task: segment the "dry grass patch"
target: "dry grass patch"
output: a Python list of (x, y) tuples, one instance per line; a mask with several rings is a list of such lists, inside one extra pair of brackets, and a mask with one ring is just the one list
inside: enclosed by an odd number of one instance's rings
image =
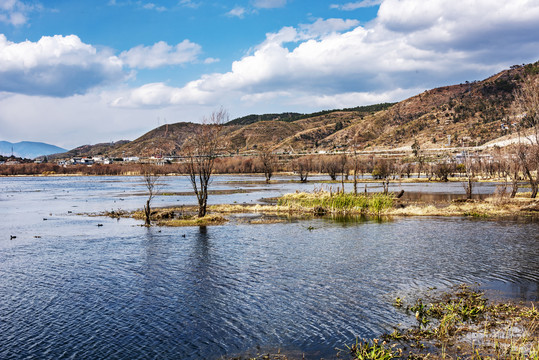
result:
[(533, 199), (501, 199), (494, 197), (483, 200), (455, 201), (444, 206), (429, 204), (423, 204), (416, 203), (401, 207), (392, 209), (387, 212), (387, 215), (402, 216), (461, 216), (484, 217), (495, 217), (512, 216), (526, 214), (528, 213), (521, 208), (534, 202)]
[(192, 226), (203, 226), (220, 225), (224, 224), (229, 221), (222, 216), (218, 214), (208, 214), (205, 216), (200, 218), (196, 216), (191, 216), (182, 218), (162, 220), (157, 222), (157, 226), (179, 227)]

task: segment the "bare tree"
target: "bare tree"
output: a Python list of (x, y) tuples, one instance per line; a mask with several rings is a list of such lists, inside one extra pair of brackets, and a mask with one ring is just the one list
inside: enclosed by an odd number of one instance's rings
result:
[(208, 193), (208, 189), (217, 153), (219, 147), (220, 135), (222, 131), (223, 125), (228, 119), (228, 112), (221, 108), (220, 110), (212, 112), (209, 118), (203, 118), (202, 124), (196, 129), (191, 137), (185, 144), (184, 149), (187, 156), (187, 170), (193, 189), (198, 201), (198, 217), (204, 217), (206, 213)]
[[(516, 117), (520, 119), (520, 126), (526, 133), (527, 144), (521, 142), (517, 148), (517, 155), (522, 166), (522, 170), (529, 181), (532, 191), (531, 197), (536, 198), (538, 191), (538, 185), (537, 172), (539, 165), (539, 77), (528, 76), (524, 79), (521, 87), (516, 89), (514, 94), (513, 111)], [(521, 134), (519, 129), (519, 139)]]
[(466, 181), (462, 183), (465, 190), (467, 199), (472, 199), (474, 183), (475, 182), (475, 178), (473, 170), (473, 159), (471, 155), (470, 155), (467, 151), (463, 152), (464, 156), (464, 167), (466, 174)]
[(320, 172), (324, 172), (328, 174), (329, 175), (331, 180), (335, 181), (337, 179), (337, 175), (339, 171), (339, 162), (335, 160), (335, 156), (328, 155), (323, 157), (322, 158), (320, 162)]
[(154, 197), (157, 193), (157, 182), (160, 177), (151, 167), (147, 168), (143, 171), (142, 177), (144, 184), (147, 188), (148, 198), (144, 207), (145, 221), (145, 226), (151, 226), (151, 202)]
[(312, 159), (309, 157), (305, 156), (297, 159), (292, 162), (292, 167), (294, 172), (298, 174), (300, 178), (300, 182), (304, 183), (307, 182), (308, 174), (312, 167)]
[(266, 183), (269, 183), (275, 169), (277, 160), (276, 157), (270, 149), (271, 148), (262, 148), (258, 155), (261, 165), (263, 173), (264, 172)]
[(339, 172), (340, 170), (341, 175), (342, 193), (344, 193), (344, 184), (345, 174), (347, 178), (348, 176), (348, 169), (347, 167), (348, 159), (346, 154), (340, 154), (338, 158)]
[(513, 198), (515, 197), (518, 191), (521, 168), (521, 165), (517, 155), (512, 152), (508, 153), (508, 168), (507, 170), (511, 179), (512, 187), (510, 197)]

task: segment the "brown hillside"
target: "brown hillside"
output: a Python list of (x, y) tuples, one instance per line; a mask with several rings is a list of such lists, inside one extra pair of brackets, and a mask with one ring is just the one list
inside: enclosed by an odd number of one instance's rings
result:
[(245, 151), (260, 147), (269, 148), (273, 148), (277, 144), (281, 142), (285, 139), (303, 130), (301, 126), (295, 123), (291, 123), (280, 121), (262, 121), (244, 126), (237, 130), (232, 132), (226, 136), (226, 142), (232, 151)]
[(539, 72), (539, 63), (529, 65), (514, 67), (481, 81), (433, 89), (400, 102), (389, 109), (353, 122), (352, 125), (324, 139), (321, 143), (321, 147), (328, 148), (335, 146), (350, 146), (355, 138), (362, 148), (376, 147), (381, 148), (393, 148), (411, 145), (416, 138), (423, 148), (439, 148), (443, 144), (447, 144), (451, 135), (451, 146), (470, 145), (480, 145), (516, 130), (511, 126), (512, 118), (511, 109), (514, 89), (520, 86), (523, 77), (529, 75), (536, 76)]
[[(439, 148), (451, 142), (451, 146), (461, 146), (480, 145), (517, 130), (512, 125), (515, 121), (511, 109), (514, 90), (521, 86), (523, 78), (527, 76), (539, 76), (539, 62), (523, 66), (515, 66), (483, 80), (429, 90), (393, 105), (377, 106), (349, 109), (345, 111), (325, 111), (309, 116), (295, 114), (297, 121), (248, 121), (247, 125), (232, 122), (223, 128), (223, 143), (231, 153), (252, 151), (262, 147), (281, 151), (304, 152), (350, 149), (353, 145), (360, 149), (387, 149), (409, 146), (417, 139), (422, 148)], [(199, 124), (182, 122), (162, 126), (129, 143), (112, 146), (105, 150), (101, 146), (99, 151), (115, 156), (179, 155), (182, 144)], [(96, 152), (89, 146), (87, 152)], [(387, 109), (376, 112), (372, 109)], [(80, 150), (77, 155), (84, 155)]]
[(178, 153), (185, 140), (189, 138), (198, 124), (182, 122), (181, 123), (169, 124), (163, 125), (147, 133), (133, 141), (115, 149), (111, 154), (114, 156), (141, 156), (146, 157), (158, 155), (174, 155)]

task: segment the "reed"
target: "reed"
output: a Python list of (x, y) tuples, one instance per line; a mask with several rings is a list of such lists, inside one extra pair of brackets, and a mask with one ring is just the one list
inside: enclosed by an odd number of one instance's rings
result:
[(311, 211), (330, 213), (362, 213), (379, 214), (393, 207), (394, 198), (393, 194), (384, 194), (380, 193), (363, 195), (365, 194), (355, 195), (352, 193), (343, 193), (341, 192), (335, 193), (324, 191), (316, 191), (318, 192), (308, 193), (304, 192), (298, 193), (287, 194), (278, 199), (278, 206), (299, 207)]

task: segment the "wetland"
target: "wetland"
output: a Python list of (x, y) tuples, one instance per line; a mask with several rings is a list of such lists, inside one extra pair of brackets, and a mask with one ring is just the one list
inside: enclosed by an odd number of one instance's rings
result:
[[(334, 358), (339, 350), (359, 339), (372, 339), (392, 330), (396, 324), (411, 324), (415, 319), (392, 305), (397, 296), (410, 302), (434, 288), (443, 291), (461, 283), (477, 284), (493, 298), (528, 303), (539, 299), (539, 224), (534, 216), (479, 217), (475, 216), (410, 216), (370, 217), (361, 215), (320, 217), (280, 214), (264, 217), (256, 211), (228, 212), (226, 223), (210, 226), (164, 227), (143, 227), (143, 221), (128, 217), (87, 216), (111, 211), (133, 212), (142, 208), (146, 195), (140, 177), (25, 177), (0, 179), (0, 354), (0, 358), (149, 358), (214, 359), (278, 351), (292, 358)], [(209, 199), (210, 210), (222, 204), (244, 207), (268, 206), (268, 199), (276, 199), (288, 193), (307, 192), (338, 185), (322, 184), (323, 177), (311, 177), (308, 184), (295, 182), (291, 177), (279, 176), (268, 185), (259, 176), (214, 176)], [(461, 183), (394, 183), (389, 191), (406, 190), (403, 199), (408, 205), (422, 201), (432, 206), (465, 197)], [(159, 192), (152, 205), (159, 208), (176, 207), (187, 209), (197, 203), (187, 177), (161, 177)], [(477, 200), (495, 193), (497, 183), (477, 183)], [(381, 184), (368, 182), (367, 192), (381, 192)]]

